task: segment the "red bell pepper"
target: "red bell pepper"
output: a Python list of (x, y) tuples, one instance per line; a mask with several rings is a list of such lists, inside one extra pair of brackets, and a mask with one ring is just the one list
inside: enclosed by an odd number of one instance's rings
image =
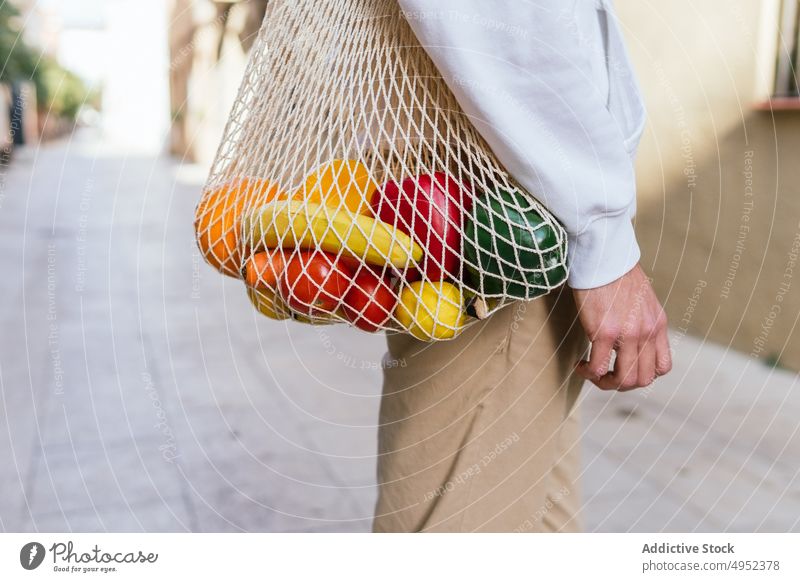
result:
[[(422, 273), (429, 281), (439, 281), (448, 276), (459, 278), (462, 249), (462, 237), (464, 217), (472, 208), (472, 195), (471, 189), (441, 171), (430, 175), (405, 178), (400, 184), (392, 180), (375, 191), (371, 198), (371, 206), (375, 216), (411, 236), (425, 251), (420, 267)], [(419, 279), (419, 273), (413, 270), (405, 274), (407, 280)]]

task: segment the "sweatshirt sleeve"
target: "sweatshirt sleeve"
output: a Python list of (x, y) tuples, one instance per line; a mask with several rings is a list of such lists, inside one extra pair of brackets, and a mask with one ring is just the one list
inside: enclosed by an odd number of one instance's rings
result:
[[(570, 240), (570, 287), (583, 289), (602, 286), (624, 275), (638, 262), (640, 255), (631, 220), (635, 211), (635, 183), (630, 136), (626, 136), (617, 117), (609, 109), (607, 57), (602, 48), (604, 32), (601, 13), (592, 1), (587, 12), (594, 28), (578, 21), (575, 6), (585, 0), (492, 0), (399, 0), (404, 15), (463, 109), (509, 173), (526, 189), (534, 194), (564, 224)], [(593, 43), (595, 32), (601, 43), (599, 50)]]

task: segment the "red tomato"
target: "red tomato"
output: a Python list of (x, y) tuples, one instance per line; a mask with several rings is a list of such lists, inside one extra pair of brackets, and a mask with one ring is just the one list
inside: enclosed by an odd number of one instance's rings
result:
[(389, 319), (394, 310), (398, 300), (397, 296), (390, 286), (388, 279), (381, 277), (373, 271), (368, 269), (364, 269), (355, 276), (352, 286), (345, 296), (345, 313), (349, 321), (359, 329), (369, 332), (375, 332)]
[(333, 255), (322, 251), (298, 251), (289, 258), (283, 275), (280, 280), (280, 293), (282, 297), (291, 308), (299, 313), (313, 316), (335, 311), (349, 287), (352, 271)]
[[(412, 236), (426, 251), (420, 266), (422, 272), (429, 281), (443, 280), (448, 276), (459, 277), (462, 242), (463, 218), (472, 208), (472, 194), (470, 189), (445, 173), (439, 172), (433, 174), (406, 178), (401, 183), (389, 182), (374, 192), (371, 198), (371, 204), (374, 215), (389, 224)], [(411, 281), (421, 278), (412, 269), (405, 274), (406, 280)]]

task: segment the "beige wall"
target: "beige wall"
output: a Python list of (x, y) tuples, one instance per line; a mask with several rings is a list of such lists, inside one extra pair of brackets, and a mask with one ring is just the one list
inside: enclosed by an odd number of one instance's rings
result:
[(743, 0), (672, 1), (659, 3), (636, 0), (617, 0), (618, 9), (645, 95), (650, 118), (638, 159), (639, 205), (637, 228), (643, 248), (643, 264), (652, 274), (675, 328), (681, 333), (697, 334), (794, 369), (800, 369), (800, 331), (796, 327), (800, 309), (800, 192), (800, 111), (764, 112), (754, 110), (771, 76), (776, 33), (772, 3)]
[(170, 60), (171, 111), (173, 122), (171, 138), (172, 154), (187, 160), (209, 165), (215, 154), (245, 69), (247, 52), (255, 37), (262, 21), (266, 4), (265, 0), (253, 0), (233, 6), (226, 21), (223, 17), (222, 5), (206, 0), (173, 0), (171, 5)]

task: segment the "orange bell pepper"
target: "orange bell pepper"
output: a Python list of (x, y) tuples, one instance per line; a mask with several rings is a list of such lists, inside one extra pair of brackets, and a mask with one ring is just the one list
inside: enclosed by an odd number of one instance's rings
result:
[(343, 206), (355, 213), (371, 215), (369, 200), (372, 193), (378, 186), (372, 179), (366, 166), (355, 160), (334, 160), (320, 166), (307, 177), (302, 187), (295, 193), (294, 198), (333, 207)]

